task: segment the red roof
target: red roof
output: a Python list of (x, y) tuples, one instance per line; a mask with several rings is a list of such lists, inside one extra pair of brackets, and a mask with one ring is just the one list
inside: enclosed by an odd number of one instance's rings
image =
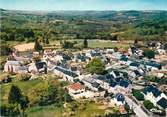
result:
[(77, 90), (84, 89), (84, 86), (79, 83), (75, 83), (71, 85), (68, 87), (74, 90)]

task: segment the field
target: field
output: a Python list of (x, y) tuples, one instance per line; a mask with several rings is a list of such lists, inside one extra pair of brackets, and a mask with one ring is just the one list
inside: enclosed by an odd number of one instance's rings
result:
[[(43, 117), (61, 117), (63, 109), (62, 111), (61, 108), (59, 108), (53, 105), (49, 105), (51, 106), (35, 107), (31, 108), (27, 110), (28, 116), (29, 117), (38, 117), (36, 116)], [(96, 113), (97, 114), (104, 114), (105, 110), (103, 109), (98, 108), (99, 106), (98, 104), (94, 103), (89, 103), (86, 105), (86, 109), (84, 110), (79, 110), (71, 117), (89, 117), (91, 115)]]
[[(112, 48), (116, 47), (120, 49), (120, 48), (124, 49), (128, 49), (131, 43), (132, 45), (133, 41), (127, 40), (129, 41), (116, 41), (116, 42), (108, 40), (99, 40), (95, 39), (93, 40), (88, 40), (88, 47), (91, 48)], [(61, 48), (60, 41), (56, 40), (55, 41), (51, 41), (49, 45), (45, 45), (44, 49), (45, 48), (49, 48), (56, 49)], [(83, 40), (81, 39), (76, 39), (74, 40), (69, 40), (71, 41), (75, 41), (78, 43), (76, 44), (78, 47), (81, 46), (83, 44)]]

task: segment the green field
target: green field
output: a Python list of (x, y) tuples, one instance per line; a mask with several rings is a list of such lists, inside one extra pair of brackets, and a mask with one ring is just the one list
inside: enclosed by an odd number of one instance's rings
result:
[[(27, 111), (28, 117), (38, 117), (36, 116), (43, 117), (61, 117), (61, 114), (62, 116), (64, 110), (53, 105), (49, 105), (51, 106), (47, 106), (39, 107), (40, 106), (29, 108)], [(71, 117), (89, 117), (90, 115), (99, 114), (104, 114), (105, 110), (103, 109), (99, 109), (99, 107), (98, 109), (99, 105), (95, 103), (89, 103), (86, 105), (86, 109), (84, 110), (77, 110), (73, 116)]]

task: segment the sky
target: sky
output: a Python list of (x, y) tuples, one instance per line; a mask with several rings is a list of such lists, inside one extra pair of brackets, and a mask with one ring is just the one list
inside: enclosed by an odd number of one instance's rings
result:
[(14, 10), (44, 10), (48, 11), (65, 10), (167, 10), (167, 0), (0, 0), (0, 8)]

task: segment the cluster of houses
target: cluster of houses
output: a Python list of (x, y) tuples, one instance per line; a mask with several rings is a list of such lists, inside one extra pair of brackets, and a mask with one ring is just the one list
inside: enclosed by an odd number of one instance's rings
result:
[[(106, 91), (109, 93), (113, 93), (114, 97), (111, 98), (111, 102), (116, 104), (120, 106), (125, 104), (125, 99), (124, 95), (127, 95), (131, 93), (132, 86), (131, 81), (135, 78), (143, 78), (147, 74), (154, 71), (166, 70), (163, 65), (155, 60), (151, 60), (147, 59), (142, 56), (142, 52), (139, 48), (133, 47), (129, 48), (127, 52), (115, 52), (114, 49), (88, 49), (72, 53), (72, 52), (57, 51), (49, 49), (45, 50), (41, 56), (38, 52), (33, 52), (33, 48), (34, 46), (30, 44), (29, 46), (23, 45), (24, 49), (21, 49), (21, 46), (15, 48), (16, 51), (13, 54), (13, 59), (6, 62), (4, 68), (4, 72), (24, 73), (28, 73), (33, 75), (31, 76), (37, 75), (41, 73), (46, 73), (50, 72), (58, 76), (59, 76), (60, 80), (67, 81), (71, 83), (71, 85), (67, 87), (69, 93), (72, 97), (76, 99), (83, 98), (87, 98), (104, 97)], [(151, 100), (152, 103), (166, 109), (166, 100), (167, 98), (165, 94), (160, 92), (157, 88), (151, 87), (146, 87), (144, 93), (146, 99)], [(86, 73), (84, 70), (85, 65), (95, 57), (100, 58), (105, 65), (108, 72), (106, 75), (99, 75)], [(23, 51), (28, 51), (28, 55), (23, 56), (23, 55), (16, 54)], [(33, 57), (40, 57), (41, 61), (35, 62), (33, 61)]]
[(150, 85), (150, 86), (145, 87), (143, 93), (144, 91), (143, 95), (144, 93), (144, 98), (147, 100), (151, 101), (154, 105), (156, 107), (158, 107), (162, 109), (167, 109), (167, 96), (157, 88), (154, 86)]

